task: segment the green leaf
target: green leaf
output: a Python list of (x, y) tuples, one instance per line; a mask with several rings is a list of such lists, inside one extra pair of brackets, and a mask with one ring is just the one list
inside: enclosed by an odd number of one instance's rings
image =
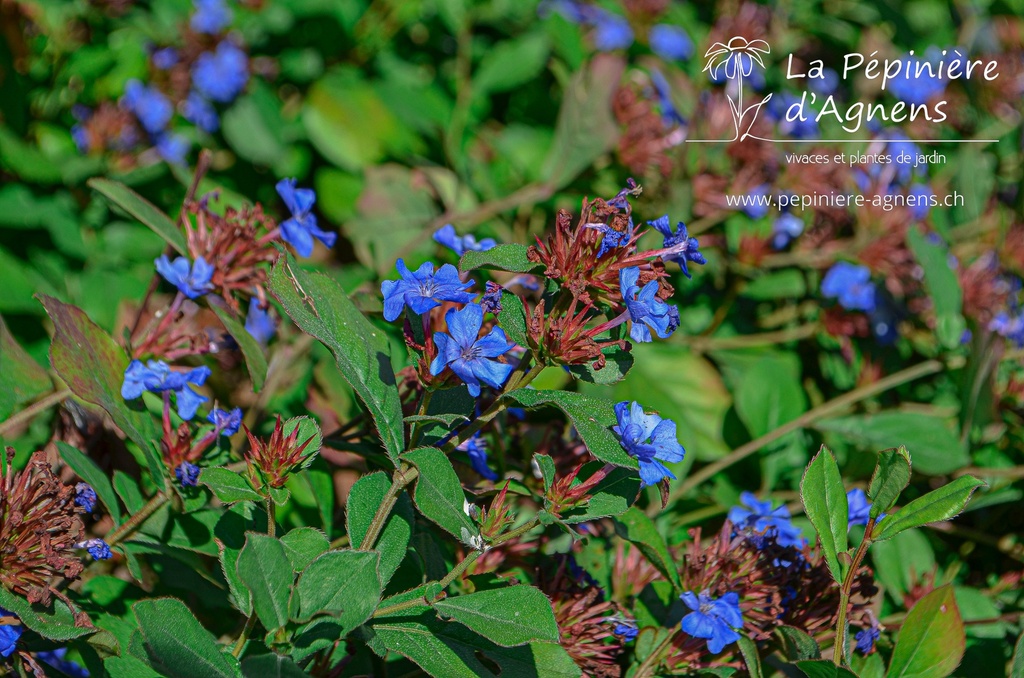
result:
[(267, 654), (246, 657), (241, 664), (242, 675), (246, 678), (308, 678), (309, 674), (303, 671), (291, 658), (271, 653)]
[(260, 79), (253, 79), (250, 84), (249, 92), (235, 100), (223, 114), (221, 120), (224, 138), (241, 158), (253, 163), (269, 166), (273, 166), (280, 162), (289, 150), (282, 131), (285, 127), (280, 110), (281, 102)]
[(599, 157), (611, 149), (618, 138), (619, 126), (612, 114), (611, 103), (625, 66), (622, 57), (601, 53), (593, 59), (587, 68), (577, 71), (564, 91), (553, 140), (541, 172), (541, 178), (547, 186), (558, 189), (569, 183)]
[(146, 653), (153, 669), (168, 678), (237, 678), (240, 674), (233, 660), (221, 650), (214, 638), (199, 622), (181, 601), (171, 598), (156, 598), (136, 602), (132, 608), (138, 621)]
[(758, 650), (755, 642), (745, 635), (741, 635), (737, 642), (738, 647), (750, 678), (763, 678), (763, 674)]
[(485, 52), (472, 78), (472, 90), (480, 96), (490, 93), (509, 91), (537, 78), (546, 64), (550, 47), (548, 38), (544, 33), (537, 31), (511, 39), (501, 41)]
[(903, 490), (909, 483), (911, 476), (911, 458), (905, 447), (901, 447), (895, 449), (885, 450), (879, 453), (875, 469), (872, 476), (868, 492), (868, 497), (872, 503), (870, 510), (870, 518), (875, 519), (880, 515), (889, 511), (895, 504)]
[(237, 319), (230, 310), (216, 302), (208, 305), (221, 321), (227, 331), (238, 345), (245, 359), (246, 366), (253, 384), (253, 389), (256, 393), (261, 389), (266, 378), (268, 366), (266, 356), (262, 347), (256, 339), (245, 329), (244, 324)]
[(528, 249), (525, 245), (511, 243), (513, 244), (500, 244), (490, 249), (483, 251), (468, 250), (460, 259), (459, 268), (461, 272), (466, 273), (477, 269), (498, 270), (519, 273), (528, 273), (544, 266), (543, 264), (532, 261), (527, 256)]
[(782, 625), (776, 628), (775, 632), (780, 638), (784, 654), (788, 660), (795, 661), (820, 658), (820, 648), (818, 644), (813, 638), (803, 631), (794, 627)]
[(559, 635), (550, 600), (537, 588), (527, 585), (517, 585), (498, 589), (493, 589), (444, 599), (436, 603), (434, 607), (443, 617), (450, 617), (497, 644), (507, 648), (543, 640), (557, 642)]
[(610, 428), (616, 424), (613, 403), (599, 398), (566, 391), (555, 390), (516, 389), (506, 396), (527, 408), (533, 408), (545, 405), (553, 405), (559, 408), (568, 416), (591, 453), (598, 459), (607, 463), (632, 469), (638, 469), (638, 463), (636, 459), (627, 454)]
[(51, 389), (51, 381), (47, 373), (16, 341), (9, 331), (2, 317), (0, 317), (0, 421), (7, 419), (19, 406), (30, 401)]
[(396, 461), (405, 446), (403, 416), (393, 369), (389, 356), (390, 349), (386, 334), (372, 325), (350, 300), (338, 284), (323, 274), (306, 272), (297, 266), (293, 257), (285, 252), (273, 267), (270, 279), (270, 289), (299, 328), (321, 341), (333, 354), (341, 374), (364, 402), (374, 419), (379, 434), (392, 461)]
[(960, 442), (959, 431), (954, 431), (946, 418), (918, 412), (884, 411), (873, 415), (858, 415), (822, 420), (814, 425), (818, 430), (836, 433), (866, 451), (905, 446), (912, 455), (915, 471), (929, 475), (942, 475), (953, 472), (970, 464), (970, 458), (966, 446)]
[(805, 660), (796, 662), (795, 665), (809, 678), (858, 678), (853, 672), (844, 667), (836, 666), (833, 662), (825, 660)]
[(537, 642), (513, 648), (504, 648), (489, 641), (461, 625), (440, 621), (432, 610), (425, 610), (417, 616), (406, 615), (396, 618), (388, 617), (374, 620), (370, 626), (368, 642), (373, 650), (381, 655), (390, 650), (406, 657), (415, 663), (429, 675), (447, 678), (497, 678), (500, 673), (501, 678), (578, 678), (581, 672), (566, 652), (557, 643)]
[[(385, 587), (406, 556), (414, 522), (414, 514), (408, 495), (403, 492), (392, 509), (374, 547), (380, 554), (379, 572), (382, 583)], [(375, 472), (361, 477), (352, 487), (347, 501), (346, 526), (352, 548), (358, 548), (366, 534), (377, 510), (384, 500), (392, 483), (384, 472)]]
[(1020, 634), (1015, 645), (1009, 678), (1024, 678), (1024, 631)]
[(965, 651), (966, 643), (964, 628), (952, 587), (947, 585), (934, 590), (918, 601), (910, 611), (900, 630), (890, 663), (887, 678), (941, 678), (950, 674), (959, 665)]
[(142, 449), (150, 473), (157, 484), (162, 485), (166, 477), (166, 470), (161, 457), (154, 446), (154, 441), (161, 437), (155, 427), (152, 417), (146, 412), (130, 408), (120, 394), (124, 371), (130, 362), (123, 350), (79, 309), (48, 296), (40, 295), (39, 298), (53, 322), (55, 330), (50, 350), (51, 364), (68, 386), (77, 396), (106, 410), (118, 427)]
[(568, 371), (577, 379), (591, 384), (604, 385), (614, 384), (623, 380), (634, 364), (634, 357), (632, 351), (621, 348), (615, 344), (602, 350), (605, 360), (605, 365), (599, 369), (595, 368), (596, 361), (580, 365), (572, 365), (567, 367)]
[(498, 324), (505, 332), (510, 340), (521, 346), (525, 347), (529, 345), (529, 338), (524, 304), (520, 297), (503, 289), (501, 296), (501, 310), (497, 315)]
[(936, 332), (939, 340), (945, 348), (955, 348), (959, 346), (966, 324), (962, 314), (962, 293), (957, 273), (950, 265), (950, 253), (945, 243), (930, 241), (918, 226), (907, 229), (907, 243), (924, 272), (924, 286), (932, 300), (936, 316)]
[(92, 459), (77, 449), (61, 441), (57, 441), (57, 447), (64, 462), (84, 481), (94, 489), (99, 499), (106, 507), (109, 514), (116, 524), (121, 524), (121, 512), (114, 489), (109, 479), (106, 475)]
[[(232, 603), (245, 616), (252, 614), (252, 594), (238, 575), (237, 561), (245, 542), (245, 533), (257, 528), (256, 511), (253, 503), (240, 503), (233, 506), (221, 515), (213, 529), (222, 573), (227, 583)], [(266, 524), (265, 512), (259, 515), (259, 527), (264, 528)]]
[(122, 209), (158, 234), (180, 254), (185, 256), (189, 256), (186, 239), (182, 231), (166, 214), (144, 198), (136, 193), (125, 185), (103, 178), (94, 178), (86, 182), (89, 186), (100, 193), (112, 203)]
[(735, 406), (737, 413), (752, 437), (757, 438), (795, 419), (806, 411), (807, 403), (803, 388), (796, 376), (788, 371), (781, 369), (777, 361), (765, 360), (756, 363), (744, 373), (743, 378), (735, 392)]
[(318, 529), (311, 527), (301, 527), (290, 530), (279, 539), (285, 550), (295, 572), (300, 572), (319, 555), (330, 549), (330, 543), (325, 533)]
[(912, 501), (879, 523), (877, 532), (874, 536), (875, 541), (888, 539), (907, 529), (951, 519), (963, 511), (975, 490), (986, 484), (971, 476), (963, 476), (942, 487), (932, 491)]
[(801, 481), (801, 498), (808, 518), (816, 530), (826, 562), (833, 577), (838, 583), (843, 581), (843, 572), (838, 559), (838, 554), (847, 550), (848, 517), (848, 503), (841, 475), (834, 456), (828, 448), (823, 445), (808, 466)]
[(241, 501), (250, 501), (257, 502), (262, 500), (261, 496), (254, 490), (247, 479), (235, 472), (223, 467), (206, 467), (202, 469), (197, 483), (209, 487), (222, 503), (230, 504)]
[(479, 534), (478, 528), (466, 512), (466, 498), (460, 481), (448, 457), (440, 449), (431, 447), (414, 450), (403, 455), (403, 459), (418, 468), (419, 476), (415, 482), (414, 499), (416, 506), (424, 516), (465, 543), (471, 538)]
[[(573, 524), (597, 519), (602, 517), (622, 515), (635, 501), (640, 491), (640, 480), (637, 474), (629, 469), (615, 468), (592, 490), (591, 497), (585, 506), (562, 513), (561, 518), (565, 523)], [(580, 482), (584, 482), (605, 466), (600, 462), (594, 462), (584, 465), (577, 477)], [(550, 462), (550, 457), (536, 455), (539, 464), (541, 456)]]
[(653, 521), (642, 511), (634, 506), (615, 520), (616, 533), (638, 547), (641, 552), (656, 569), (671, 582), (677, 591), (681, 589), (678, 569), (667, 547), (665, 540), (659, 532)]
[[(340, 637), (344, 637), (370, 617), (380, 601), (382, 587), (378, 572), (379, 553), (375, 552), (360, 552), (347, 550), (324, 553), (307, 566), (298, 579), (292, 601), (293, 617), (298, 621), (308, 620), (321, 613), (330, 613), (341, 627)], [(295, 615), (296, 603), (298, 611)]]
[(15, 614), (23, 624), (45, 638), (60, 642), (71, 640), (94, 632), (97, 629), (90, 627), (80, 627), (75, 625), (74, 614), (64, 601), (54, 598), (50, 607), (45, 607), (40, 604), (31, 604), (25, 599), (10, 592), (6, 587), (0, 586), (0, 607)]
[(251, 593), (254, 608), (258, 617), (267, 630), (273, 630), (285, 625), (289, 617), (289, 597), (294, 576), (291, 562), (283, 545), (276, 538), (252, 532), (246, 534), (246, 541), (238, 557), (236, 566), (238, 575)]

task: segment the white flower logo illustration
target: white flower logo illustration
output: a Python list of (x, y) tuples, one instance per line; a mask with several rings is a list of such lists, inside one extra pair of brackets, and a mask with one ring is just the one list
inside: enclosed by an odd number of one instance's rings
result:
[(770, 93), (761, 101), (746, 108), (743, 107), (743, 79), (751, 75), (755, 64), (764, 69), (763, 55), (770, 54), (770, 45), (761, 39), (749, 40), (741, 36), (735, 36), (725, 44), (716, 41), (705, 54), (706, 64), (704, 70), (717, 80), (721, 70), (726, 79), (736, 81), (736, 99), (729, 93), (728, 97), (732, 108), (736, 132), (733, 141), (746, 139), (762, 106), (773, 97)]

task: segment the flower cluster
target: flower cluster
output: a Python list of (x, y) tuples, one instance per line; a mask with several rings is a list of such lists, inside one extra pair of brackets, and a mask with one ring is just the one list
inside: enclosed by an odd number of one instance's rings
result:
[(151, 147), (160, 158), (175, 164), (184, 164), (191, 145), (187, 137), (174, 130), (175, 111), (205, 133), (218, 131), (220, 120), (215, 104), (229, 104), (242, 93), (250, 78), (249, 58), (234, 36), (229, 37), (226, 32), (231, 23), (232, 13), (224, 0), (195, 0), (195, 10), (183, 35), (181, 47), (167, 46), (150, 49), (149, 84), (134, 78), (128, 81), (123, 96), (117, 105), (104, 102), (94, 112), (79, 106), (74, 112), (78, 121), (71, 133), (82, 153), (100, 153), (111, 150), (124, 155), (135, 151), (145, 144)]
[(290, 473), (299, 468), (310, 459), (304, 452), (314, 438), (314, 435), (299, 443), (300, 426), (296, 425), (286, 436), (281, 418), (278, 417), (270, 438), (265, 441), (258, 438), (246, 427), (245, 431), (250, 445), (245, 457), (250, 476), (256, 486), (266, 485), (275, 489), (281, 488), (287, 480)]

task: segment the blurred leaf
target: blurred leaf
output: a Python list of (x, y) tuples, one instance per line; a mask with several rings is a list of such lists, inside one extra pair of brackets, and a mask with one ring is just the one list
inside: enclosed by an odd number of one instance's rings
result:
[(282, 543), (274, 537), (253, 532), (248, 532), (236, 564), (238, 575), (252, 595), (253, 606), (258, 617), (266, 629), (273, 630), (285, 625), (289, 618), (289, 598), (293, 581), (293, 568)]
[(1024, 631), (1022, 631), (1015, 644), (1010, 674), (1009, 678), (1024, 678)]
[(454, 619), (491, 641), (504, 647), (513, 647), (535, 641), (559, 641), (559, 632), (550, 601), (540, 590), (532, 586), (522, 584), (441, 599), (433, 606), (442, 617)]
[(246, 657), (241, 664), (242, 675), (246, 678), (305, 678), (309, 675), (300, 668), (292, 659), (273, 653)]
[(875, 565), (876, 576), (893, 600), (902, 602), (905, 595), (924, 581), (924, 577), (935, 571), (935, 555), (928, 540), (922, 531), (917, 529), (911, 529), (900, 533), (893, 538), (872, 544), (869, 553)]
[(341, 627), (339, 637), (343, 637), (371, 617), (380, 600), (381, 585), (378, 573), (378, 552), (359, 552), (347, 550), (325, 552), (306, 567), (298, 579), (292, 601), (292, 618), (298, 620), (307, 620), (320, 613), (330, 613)]
[(570, 182), (598, 158), (613, 147), (618, 137), (619, 126), (612, 114), (611, 105), (612, 97), (619, 84), (625, 64), (621, 57), (609, 54), (598, 54), (592, 61), (587, 69), (577, 72), (564, 91), (553, 141), (542, 171), (542, 177), (545, 183), (554, 188), (561, 188)]
[(25, 352), (10, 333), (2, 317), (0, 317), (0, 421), (7, 419), (21, 405), (33, 400), (38, 396), (51, 390), (51, 381), (46, 371)]
[(881, 522), (874, 537), (878, 541), (890, 538), (903, 531), (915, 527), (951, 519), (963, 511), (975, 490), (985, 485), (985, 483), (971, 476), (963, 476), (912, 501)]
[(742, 291), (742, 296), (758, 300), (767, 300), (789, 298), (801, 298), (807, 293), (804, 272), (799, 270), (788, 269), (781, 271), (765, 274), (753, 279)]
[(848, 669), (844, 667), (836, 666), (832, 661), (824, 660), (806, 660), (796, 662), (796, 666), (809, 678), (857, 678), (857, 676)]
[(366, 169), (364, 189), (357, 202), (358, 216), (344, 225), (345, 234), (352, 242), (360, 261), (382, 273), (392, 270), (397, 256), (411, 258), (413, 254), (428, 255), (434, 248), (434, 244), (429, 238), (431, 234), (425, 231), (425, 225), (431, 222), (439, 212), (432, 189), (421, 172), (394, 164), (386, 164)]
[(318, 339), (331, 350), (341, 374), (357, 393), (370, 411), (389, 456), (394, 462), (405, 447), (403, 417), (393, 370), (389, 356), (390, 350), (387, 338), (352, 303), (338, 284), (320, 273), (310, 273), (298, 267), (291, 255), (286, 253), (274, 265), (270, 278), (270, 289), (299, 328)]
[(539, 32), (533, 32), (512, 39), (499, 42), (490, 49), (486, 51), (472, 78), (472, 90), (479, 95), (512, 90), (537, 78), (546, 64), (549, 50), (549, 42), (547, 36)]
[(965, 639), (964, 628), (952, 587), (944, 586), (929, 593), (919, 600), (910, 611), (900, 630), (887, 674), (887, 678), (941, 678), (950, 674), (958, 666), (965, 651)]
[(77, 396), (106, 410), (118, 427), (141, 448), (154, 482), (161, 485), (166, 477), (166, 469), (153, 444), (160, 437), (149, 414), (129, 407), (120, 394), (124, 372), (130, 361), (121, 348), (79, 309), (51, 297), (40, 295), (40, 299), (55, 326), (54, 338), (50, 348), (51, 364), (68, 386)]
[[(982, 590), (966, 586), (954, 586), (954, 592), (958, 608), (965, 623), (965, 631), (967, 636), (973, 638), (987, 638), (1002, 642), (1009, 629), (1007, 623), (1001, 620), (1001, 609)], [(976, 623), (983, 620), (996, 620), (989, 623)]]
[(846, 551), (848, 542), (848, 505), (845, 488), (834, 456), (828, 448), (822, 446), (805, 471), (800, 488), (800, 492), (806, 515), (816, 530), (824, 558), (835, 581), (841, 583), (844, 575), (844, 570), (840, 566), (838, 554)]
[(875, 469), (872, 476), (868, 492), (868, 497), (872, 503), (870, 510), (870, 518), (877, 519), (879, 515), (888, 511), (894, 506), (903, 490), (909, 483), (911, 476), (911, 458), (905, 447), (901, 447), (894, 449), (884, 450), (879, 453)]
[(229, 504), (241, 501), (250, 501), (257, 502), (263, 499), (252, 487), (248, 480), (238, 473), (222, 467), (204, 467), (201, 472), (198, 479), (198, 484), (208, 486), (222, 503)]
[(766, 360), (757, 363), (744, 373), (744, 377), (735, 393), (735, 406), (738, 414), (753, 439), (757, 438), (795, 419), (806, 411), (807, 403), (802, 386), (796, 378), (784, 370), (779, 370), (779, 364)]
[(237, 660), (232, 660), (221, 651), (213, 636), (204, 628), (181, 601), (171, 598), (156, 598), (137, 602), (132, 607), (139, 624), (145, 648), (151, 667), (167, 678), (236, 678), (240, 675), (237, 666)]
[(516, 389), (505, 396), (528, 408), (534, 408), (544, 405), (553, 405), (562, 410), (569, 418), (591, 453), (598, 459), (607, 463), (632, 469), (639, 469), (637, 460), (624, 451), (617, 436), (610, 429), (616, 422), (613, 403), (595, 397), (559, 390)]
[(180, 254), (189, 257), (186, 239), (180, 228), (165, 214), (151, 203), (124, 185), (104, 178), (94, 178), (87, 182), (89, 186), (103, 195), (112, 203), (122, 209), (158, 234)]
[(424, 447), (405, 453), (401, 458), (418, 468), (419, 475), (415, 482), (414, 499), (416, 506), (423, 515), (464, 543), (470, 538), (479, 534), (477, 526), (469, 517), (466, 507), (466, 500), (462, 485), (448, 458), (440, 449), (432, 447)]
[(222, 131), (227, 142), (241, 158), (260, 165), (273, 166), (280, 162), (288, 150), (283, 132), (285, 125), (280, 109), (281, 103), (260, 79), (254, 79), (247, 93), (235, 100), (222, 116)]
[(956, 272), (950, 262), (951, 255), (944, 242), (933, 242), (917, 228), (910, 228), (907, 232), (907, 242), (924, 273), (924, 285), (933, 302), (936, 315), (936, 330), (939, 341), (947, 348), (959, 347), (966, 324), (961, 312), (963, 295)]
[(110, 481), (106, 475), (92, 459), (79, 450), (61, 441), (57, 441), (56, 445), (64, 462), (84, 481), (92, 487), (100, 501), (103, 503), (115, 524), (119, 525), (121, 521), (120, 505), (118, 504), (116, 495)]
[(775, 628), (775, 633), (780, 637), (784, 654), (789, 661), (796, 661), (820, 658), (820, 649), (818, 644), (813, 638), (803, 631), (791, 626), (783, 625)]
[(471, 250), (462, 255), (459, 264), (459, 269), (464, 273), (478, 269), (491, 270), (498, 270), (521, 273), (527, 273), (544, 266), (543, 264), (531, 261), (527, 256), (528, 247), (517, 244), (500, 244), (487, 250), (481, 251), (475, 251)]
[(956, 433), (943, 417), (917, 412), (907, 412), (890, 410), (868, 415), (856, 415), (822, 420), (813, 425), (818, 429), (838, 434), (862, 448), (869, 450), (892, 448), (902, 445), (911, 453), (915, 471), (930, 475), (940, 475), (952, 472), (970, 464), (969, 454)]
[[(392, 483), (385, 472), (375, 472), (360, 477), (352, 487), (347, 501), (346, 512), (346, 525), (351, 548), (356, 549), (360, 547), (376, 512), (384, 500)], [(414, 522), (413, 510), (407, 494), (403, 493), (398, 499), (387, 519), (373, 548), (381, 554), (379, 568), (382, 585), (386, 586), (404, 559), (408, 548)]]
[(642, 511), (634, 506), (620, 516), (615, 519), (616, 534), (637, 546), (650, 563), (673, 584), (677, 591), (682, 589), (679, 575), (679, 569), (667, 547), (665, 540), (659, 532), (653, 521)]

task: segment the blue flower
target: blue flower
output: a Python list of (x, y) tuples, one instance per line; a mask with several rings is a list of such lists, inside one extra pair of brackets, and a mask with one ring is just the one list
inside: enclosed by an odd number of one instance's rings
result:
[(989, 324), (988, 328), (1012, 342), (1018, 348), (1024, 347), (1024, 316), (1017, 314), (1011, 315), (1006, 312), (999, 312)]
[(918, 220), (922, 220), (926, 218), (931, 208), (931, 198), (935, 195), (928, 184), (916, 183), (909, 189), (909, 196), (914, 196), (913, 204), (910, 204), (910, 209), (913, 219)]
[(698, 596), (688, 590), (679, 597), (692, 611), (681, 620), (681, 631), (697, 638), (707, 639), (707, 649), (713, 654), (718, 654), (728, 645), (739, 640), (740, 636), (736, 629), (742, 628), (743, 624), (742, 614), (739, 605), (739, 595), (734, 592), (729, 592), (717, 599), (711, 597), (708, 590), (704, 590)]
[(67, 648), (59, 648), (55, 650), (36, 653), (36, 658), (61, 672), (69, 678), (89, 678), (89, 671), (77, 663), (66, 659)]
[(486, 284), (486, 291), (482, 296), (481, 305), (485, 312), (489, 312), (497, 316), (502, 310), (501, 300), (504, 289), (501, 285), (489, 280)]
[(195, 299), (214, 289), (211, 280), (215, 268), (202, 257), (197, 257), (194, 264), (190, 265), (189, 260), (184, 257), (177, 257), (172, 264), (166, 253), (154, 261), (156, 269), (167, 281), (175, 286), (190, 299)]
[(586, 224), (585, 227), (601, 232), (603, 235), (597, 255), (598, 258), (602, 258), (609, 249), (627, 246), (634, 235), (634, 227), (632, 218), (628, 218), (627, 227), (625, 231), (619, 231), (608, 225), (603, 223), (594, 223)]
[(243, 90), (249, 79), (248, 58), (244, 51), (229, 41), (221, 41), (214, 51), (201, 53), (192, 66), (192, 84), (198, 92), (210, 100), (225, 103), (233, 101)]
[(432, 237), (434, 241), (454, 251), (458, 256), (462, 256), (466, 251), (486, 251), (496, 246), (496, 241), (491, 238), (486, 238), (482, 239), (478, 242), (473, 234), (469, 234), (459, 237), (456, 232), (453, 225), (446, 224), (435, 232)]
[[(4, 657), (8, 657), (16, 650), (16, 645), (25, 628), (20, 624), (5, 624), (0, 626), (0, 656)], [(0, 617), (9, 617), (18, 618), (13, 613), (3, 608), (0, 608)]]
[(222, 436), (231, 436), (238, 432), (242, 422), (242, 412), (241, 408), (235, 408), (229, 411), (218, 408), (214, 408), (207, 417), (207, 421), (213, 424)]
[(156, 136), (154, 140), (156, 149), (161, 158), (171, 164), (180, 165), (185, 164), (186, 155), (192, 146), (188, 139), (181, 135), (168, 132), (164, 132)]
[(805, 139), (817, 137), (819, 130), (814, 111), (808, 111), (803, 117), (797, 116), (791, 120), (787, 115), (787, 111), (795, 104), (800, 102), (801, 98), (792, 93), (784, 92), (778, 94), (771, 99), (766, 107), (767, 114), (777, 125), (780, 134), (799, 139)]
[(311, 210), (317, 198), (313, 189), (296, 188), (296, 179), (283, 179), (276, 184), (276, 189), (291, 213), (291, 217), (281, 224), (281, 234), (284, 240), (293, 246), (302, 257), (310, 257), (314, 247), (314, 237), (319, 240), (328, 248), (333, 247), (338, 234), (321, 230), (318, 226), (316, 217)]
[(132, 79), (127, 82), (123, 100), (125, 107), (134, 114), (143, 128), (149, 133), (154, 135), (161, 132), (165, 129), (173, 114), (173, 107), (170, 100), (161, 92), (154, 87), (147, 87), (137, 80)]
[(822, 77), (811, 78), (808, 83), (808, 87), (814, 92), (826, 96), (833, 93), (837, 90), (840, 80), (839, 74), (833, 68), (823, 68), (821, 75)]
[(694, 46), (692, 41), (684, 29), (680, 27), (664, 24), (658, 24), (651, 28), (649, 34), (649, 44), (651, 48), (657, 55), (666, 60), (682, 60), (687, 59), (692, 55)]
[(652, 85), (654, 85), (656, 97), (660, 108), (662, 121), (666, 126), (670, 127), (674, 125), (685, 125), (686, 121), (679, 112), (671, 98), (671, 89), (669, 83), (660, 71), (655, 70), (651, 72)]
[(230, 24), (232, 15), (224, 0), (194, 0), (195, 11), (190, 20), (190, 27), (198, 33), (214, 34), (219, 33)]
[(691, 277), (687, 262), (691, 262), (701, 265), (706, 264), (706, 259), (699, 251), (699, 244), (696, 238), (688, 236), (688, 231), (684, 222), (678, 222), (675, 233), (671, 229), (668, 214), (648, 223), (664, 236), (663, 248), (671, 250), (661, 254), (663, 260), (677, 262), (687, 279)]
[(728, 518), (737, 530), (751, 530), (761, 535), (772, 529), (776, 542), (781, 546), (791, 546), (799, 548), (804, 544), (800, 529), (792, 525), (789, 510), (783, 504), (773, 510), (771, 500), (759, 501), (751, 492), (742, 492), (740, 499), (742, 506), (733, 506), (728, 513)]
[(245, 328), (248, 333), (262, 345), (266, 345), (274, 335), (276, 331), (276, 324), (270, 313), (260, 307), (259, 300), (255, 297), (251, 297), (245, 323)]
[(167, 48), (156, 49), (152, 52), (151, 59), (154, 67), (160, 70), (168, 70), (178, 63), (179, 57), (177, 50), (172, 47), (165, 47)]
[(97, 538), (92, 538), (76, 544), (76, 547), (86, 549), (94, 560), (105, 560), (112, 558), (112, 553), (109, 546), (104, 540)]
[(431, 375), (438, 376), (447, 366), (466, 383), (470, 394), (475, 397), (481, 394), (480, 382), (500, 389), (513, 369), (511, 365), (493, 360), (504, 354), (514, 346), (507, 338), (503, 330), (495, 325), (485, 337), (478, 338), (483, 322), (483, 309), (479, 304), (469, 303), (461, 310), (449, 309), (445, 316), (448, 333), (436, 332), (433, 338), (439, 352), (430, 365)]
[(847, 310), (856, 311), (874, 311), (876, 304), (876, 290), (874, 284), (870, 282), (870, 272), (868, 268), (843, 261), (839, 261), (831, 267), (824, 277), (821, 284), (821, 293), (828, 298), (837, 298), (840, 305)]
[(660, 285), (657, 280), (652, 280), (641, 289), (638, 284), (640, 272), (638, 267), (620, 269), (620, 285), (623, 298), (629, 317), (633, 324), (630, 330), (631, 340), (641, 343), (652, 341), (651, 330), (653, 329), (659, 338), (668, 338), (679, 325), (679, 310), (656, 297)]
[(197, 480), (200, 473), (200, 468), (196, 465), (186, 461), (175, 468), (175, 475), (182, 487), (195, 487), (197, 484)]
[[(914, 57), (907, 57), (904, 62), (905, 68), (894, 78), (889, 81), (888, 85), (894, 96), (902, 101), (910, 104), (921, 105), (928, 103), (931, 99), (942, 94), (945, 88), (945, 82), (933, 74), (934, 69), (920, 66), (928, 62)], [(919, 67), (921, 70), (919, 78), (918, 75)]]
[[(858, 488), (854, 488), (847, 492), (848, 514), (848, 527), (855, 525), (865, 525), (869, 522), (871, 505), (864, 491)], [(886, 514), (881, 514), (876, 522), (880, 522), (884, 518)]]
[(754, 188), (745, 196), (746, 200), (741, 201), (742, 205), (741, 210), (748, 216), (753, 219), (760, 219), (767, 215), (769, 211), (771, 201), (768, 195), (769, 188), (765, 183)]
[(200, 404), (208, 399), (190, 388), (188, 384), (203, 385), (211, 373), (210, 369), (204, 366), (185, 372), (173, 372), (164, 361), (150, 360), (145, 366), (140, 360), (132, 360), (126, 369), (121, 390), (121, 396), (127, 400), (138, 398), (147, 390), (157, 393), (168, 391), (176, 393), (177, 410), (180, 417), (187, 421), (193, 418)]
[(774, 249), (779, 250), (784, 249), (788, 244), (802, 233), (804, 226), (803, 220), (796, 216), (788, 212), (782, 212), (773, 223), (772, 245)]
[(856, 650), (865, 655), (871, 654), (874, 650), (875, 642), (880, 638), (880, 628), (874, 626), (859, 631), (855, 634)]
[(614, 410), (618, 424), (612, 429), (620, 438), (620, 443), (627, 453), (638, 459), (640, 477), (644, 486), (655, 485), (664, 478), (676, 479), (674, 475), (662, 462), (676, 463), (682, 461), (685, 451), (676, 438), (676, 423), (654, 414), (647, 414), (637, 402), (624, 401), (616, 404)]
[(601, 51), (609, 51), (628, 48), (634, 43), (634, 35), (629, 23), (623, 16), (600, 10), (593, 13), (590, 23), (595, 27), (594, 38), (595, 47)]
[(381, 291), (384, 297), (384, 318), (390, 322), (397, 319), (406, 305), (414, 312), (421, 315), (436, 307), (440, 306), (442, 301), (465, 303), (472, 301), (475, 296), (465, 290), (472, 286), (472, 282), (463, 282), (459, 277), (457, 269), (449, 264), (442, 265), (435, 274), (433, 262), (426, 262), (413, 272), (406, 267), (403, 259), (398, 259), (395, 265), (401, 280), (384, 280), (381, 285)]
[(219, 127), (219, 117), (217, 112), (211, 103), (202, 96), (193, 90), (181, 105), (182, 114), (186, 119), (195, 124), (201, 129), (209, 133), (216, 132)]
[(456, 449), (464, 452), (468, 455), (472, 467), (478, 474), (487, 479), (493, 481), (497, 480), (499, 476), (487, 465), (488, 452), (488, 448), (485, 440), (477, 432), (469, 439), (460, 444)]
[(94, 489), (88, 484), (84, 482), (78, 482), (75, 487), (76, 494), (74, 502), (79, 506), (87, 513), (92, 513), (95, 509), (97, 501), (97, 495)]
[(639, 632), (637, 627), (637, 623), (633, 620), (625, 619), (612, 619), (617, 623), (613, 630), (613, 634), (621, 637), (624, 642), (630, 642), (636, 639)]

